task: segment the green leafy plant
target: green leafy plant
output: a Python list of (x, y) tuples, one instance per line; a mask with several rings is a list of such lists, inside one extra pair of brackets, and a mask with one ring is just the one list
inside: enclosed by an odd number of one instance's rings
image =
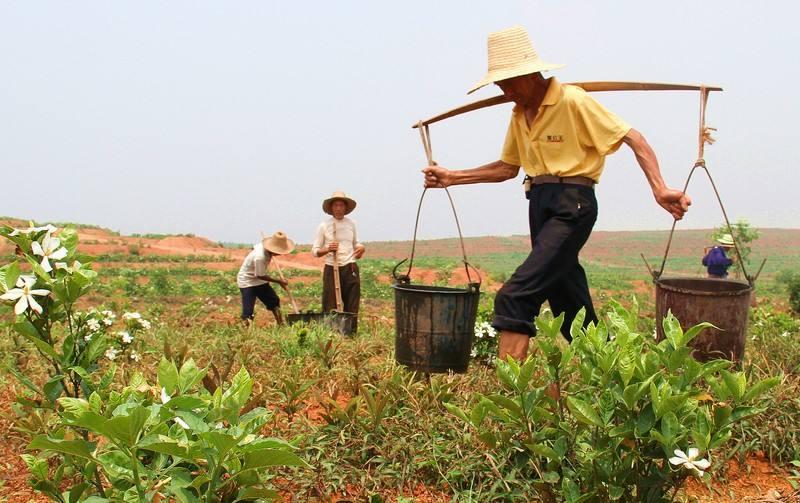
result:
[[(71, 397), (88, 397), (92, 392), (110, 385), (108, 374), (99, 378), (94, 375), (102, 370), (99, 364), (101, 359), (117, 360), (126, 356), (133, 361), (139, 361), (139, 354), (132, 349), (136, 333), (150, 329), (150, 323), (137, 313), (124, 313), (120, 321), (112, 311), (91, 309), (84, 313), (76, 309), (77, 301), (90, 290), (96, 275), (88, 263), (81, 263), (77, 251), (77, 232), (73, 229), (58, 230), (51, 226), (16, 229), (5, 226), (0, 228), (0, 234), (14, 243), (23, 262), (17, 260), (0, 267), (0, 288), (4, 291), (0, 299), (14, 304), (15, 318), (12, 329), (32, 344), (47, 366), (48, 380), (42, 385), (38, 385), (16, 368), (9, 369), (27, 388), (45, 401), (45, 406), (54, 407), (57, 399), (64, 393)], [(24, 274), (23, 267), (31, 271)], [(112, 329), (121, 325), (122, 330)]]
[[(31, 470), (33, 487), (57, 501), (159, 501), (163, 500), (221, 502), (277, 498), (278, 494), (267, 486), (267, 469), (277, 466), (307, 466), (293, 451), (294, 447), (282, 440), (261, 437), (258, 432), (271, 416), (266, 409), (256, 408), (244, 413), (253, 388), (253, 380), (244, 368), (240, 369), (226, 389), (218, 388), (211, 395), (198, 385), (206, 374), (190, 358), (179, 368), (163, 358), (158, 369), (158, 387), (152, 388), (141, 374), (136, 374), (121, 392), (112, 392), (106, 401), (94, 392), (88, 399), (67, 397), (59, 398), (63, 427), (53, 435), (35, 437), (28, 448), (39, 452), (38, 456), (28, 454), (23, 457)], [(84, 478), (99, 468), (93, 485)], [(88, 432), (88, 438), (82, 438), (77, 432)], [(52, 465), (59, 466), (53, 474), (48, 467)], [(60, 490), (63, 484), (70, 485), (67, 491)]]
[(583, 313), (578, 316), (571, 328), (573, 343), (565, 348), (559, 341), (563, 315), (551, 320), (537, 319), (537, 351), (523, 363), (498, 361), (497, 374), (504, 391), (476, 397), (478, 402), (468, 411), (450, 404), (444, 405), (476, 431), (479, 439), (490, 448), (511, 447), (519, 452), (520, 463), (532, 469), (544, 497), (574, 503), (582, 501), (669, 501), (668, 494), (676, 492), (688, 475), (702, 476), (710, 465), (709, 453), (727, 443), (734, 424), (761, 411), (751, 404), (758, 396), (779, 383), (778, 376), (748, 385), (744, 373), (728, 371), (732, 362), (719, 360), (701, 364), (693, 359), (688, 343), (709, 324), (700, 324), (684, 332), (671, 313), (663, 322), (666, 338), (658, 343), (637, 331), (638, 316), (636, 303), (630, 312), (618, 304), (608, 315), (608, 321), (582, 329)]

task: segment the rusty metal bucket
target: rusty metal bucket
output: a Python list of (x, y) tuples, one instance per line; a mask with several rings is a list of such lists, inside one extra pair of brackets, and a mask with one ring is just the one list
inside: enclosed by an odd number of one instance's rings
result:
[[(413, 370), (428, 373), (454, 372), (461, 373), (466, 372), (469, 362), (480, 295), (480, 274), (467, 261), (461, 230), (452, 198), (445, 187), (452, 208), (458, 230), (468, 283), (465, 288), (419, 285), (411, 284), (411, 276), (421, 207), (427, 188), (423, 191), (418, 207), (411, 253), (408, 269), (404, 275), (398, 275), (397, 270), (405, 259), (396, 265), (392, 272), (395, 282), (392, 286), (395, 292), (395, 357), (397, 362)], [(473, 283), (470, 268), (477, 274), (477, 281)]]
[(709, 322), (720, 329), (707, 328), (689, 343), (693, 348), (693, 356), (697, 359), (703, 361), (720, 358), (740, 362), (744, 356), (749, 309), (753, 287), (745, 282), (722, 279), (687, 277), (670, 277), (655, 280), (656, 300), (656, 323), (658, 340), (663, 339), (664, 335), (661, 322), (669, 310), (677, 318), (684, 330), (702, 322)]
[(357, 328), (357, 314), (344, 312), (332, 311), (328, 313), (311, 312), (287, 314), (286, 318), (288, 324), (303, 323), (316, 323), (324, 325), (333, 330), (345, 335), (355, 335)]
[(395, 292), (395, 356), (397, 362), (414, 370), (429, 373), (451, 372), (461, 373), (466, 372), (469, 364), (475, 323), (480, 295), (479, 284), (473, 284), (464, 289), (445, 287), (417, 285), (399, 283), (393, 285)]

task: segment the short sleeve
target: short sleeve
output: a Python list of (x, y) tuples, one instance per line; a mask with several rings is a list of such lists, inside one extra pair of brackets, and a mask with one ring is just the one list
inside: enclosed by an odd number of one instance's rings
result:
[(500, 159), (504, 163), (515, 166), (519, 166), (522, 164), (519, 149), (519, 141), (515, 131), (514, 116), (512, 113)]
[(588, 95), (582, 94), (575, 104), (579, 120), (579, 139), (586, 146), (592, 147), (602, 156), (614, 153), (619, 147), (623, 139), (631, 129), (630, 125), (613, 113), (607, 110), (604, 106)]
[(268, 263), (265, 257), (259, 257), (254, 260), (254, 275), (257, 277), (261, 277), (266, 275), (267, 265)]

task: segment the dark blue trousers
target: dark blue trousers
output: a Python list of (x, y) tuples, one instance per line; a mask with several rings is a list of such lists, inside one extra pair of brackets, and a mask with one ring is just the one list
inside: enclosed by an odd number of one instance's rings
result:
[(585, 273), (578, 259), (579, 252), (588, 239), (597, 217), (597, 202), (592, 188), (574, 184), (535, 184), (527, 194), (529, 201), (529, 217), (532, 251), (498, 292), (495, 298), (493, 327), (498, 330), (506, 330), (535, 336), (536, 330), (533, 320), (539, 314), (542, 303), (548, 301), (555, 316), (565, 312), (565, 319), (561, 332), (567, 340), (572, 341), (569, 331), (574, 318), (581, 308), (587, 309), (584, 325), (598, 321), (591, 298)]

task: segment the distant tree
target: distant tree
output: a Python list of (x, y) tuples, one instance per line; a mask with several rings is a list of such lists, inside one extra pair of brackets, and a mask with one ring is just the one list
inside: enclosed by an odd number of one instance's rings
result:
[[(731, 233), (736, 243), (743, 262), (749, 267), (749, 258), (752, 250), (751, 243), (758, 239), (760, 235), (759, 230), (751, 226), (747, 220), (743, 219), (739, 219), (731, 225), (731, 231), (729, 231), (728, 226), (724, 223), (713, 230), (711, 237), (715, 241), (720, 238), (725, 234)], [(742, 266), (736, 259), (734, 263), (736, 269), (737, 277), (743, 275)], [(731, 251), (732, 258), (737, 258), (735, 251)]]

